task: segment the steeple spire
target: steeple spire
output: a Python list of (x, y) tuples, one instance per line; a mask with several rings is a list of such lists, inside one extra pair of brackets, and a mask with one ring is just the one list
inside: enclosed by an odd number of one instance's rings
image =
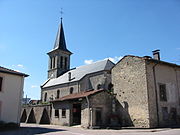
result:
[(57, 34), (54, 46), (54, 49), (60, 49), (66, 51), (68, 51), (66, 47), (66, 43), (64, 33), (62, 19), (61, 17), (61, 21)]
[(48, 78), (56, 78), (58, 77), (69, 70), (70, 68), (70, 56), (72, 53), (67, 49), (66, 44), (64, 32), (62, 20), (62, 17), (61, 20), (58, 30), (54, 46), (52, 50), (46, 54), (50, 55), (49, 56), (49, 61), (48, 74)]

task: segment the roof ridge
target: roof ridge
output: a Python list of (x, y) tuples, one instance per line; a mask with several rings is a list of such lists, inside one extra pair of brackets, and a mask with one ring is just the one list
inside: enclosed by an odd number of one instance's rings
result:
[(26, 74), (18, 71), (7, 68), (0, 66), (0, 72), (11, 73), (11, 74), (22, 75), (26, 77), (30, 75), (28, 75)]
[(94, 62), (90, 64), (87, 64), (76, 67), (76, 68), (80, 68), (80, 67), (92, 65), (100, 62), (107, 61), (109, 60), (110, 61), (109, 59), (102, 59), (104, 60), (99, 60)]

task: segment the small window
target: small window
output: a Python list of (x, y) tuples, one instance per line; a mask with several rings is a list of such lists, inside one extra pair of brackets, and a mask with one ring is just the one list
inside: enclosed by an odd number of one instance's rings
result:
[(0, 120), (1, 118), (2, 106), (2, 102), (0, 100)]
[(72, 94), (74, 89), (72, 86), (70, 89), (70, 94)]
[(0, 77), (0, 91), (2, 91), (2, 83), (3, 79), (4, 78)]
[(56, 57), (53, 57), (53, 68), (55, 68), (56, 62)]
[(170, 111), (170, 119), (174, 121), (175, 122), (177, 122), (177, 112), (176, 108), (171, 108)]
[(59, 118), (59, 110), (56, 109), (55, 112), (55, 117), (58, 118)]
[(67, 57), (65, 57), (65, 65), (64, 69), (67, 69)]
[(57, 90), (57, 98), (61, 97), (60, 96), (60, 90)]
[(44, 98), (44, 102), (48, 101), (47, 100), (47, 93), (45, 93)]
[(62, 109), (62, 118), (66, 118), (66, 109)]
[(98, 84), (97, 87), (98, 90), (102, 88), (102, 85), (100, 84)]
[(168, 116), (169, 118), (168, 113), (168, 108), (166, 107), (162, 107), (162, 112), (163, 120), (166, 120), (164, 121), (168, 120)]
[(109, 83), (108, 87), (108, 91), (113, 92), (113, 84), (111, 83)]
[(50, 56), (50, 69), (52, 69), (52, 58)]
[(61, 55), (60, 60), (60, 68), (64, 67), (63, 66), (63, 57)]
[(166, 85), (164, 84), (159, 84), (159, 91), (160, 101), (167, 101), (166, 89)]

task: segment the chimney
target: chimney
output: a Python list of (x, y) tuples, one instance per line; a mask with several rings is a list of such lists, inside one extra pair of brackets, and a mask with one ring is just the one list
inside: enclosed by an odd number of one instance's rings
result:
[(68, 80), (71, 81), (71, 72), (69, 72), (68, 75)]
[(157, 50), (152, 51), (153, 53), (153, 59), (160, 60), (160, 50), (159, 49)]

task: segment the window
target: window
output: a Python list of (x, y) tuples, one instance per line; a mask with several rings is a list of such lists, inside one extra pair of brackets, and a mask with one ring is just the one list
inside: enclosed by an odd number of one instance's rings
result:
[(168, 120), (168, 108), (166, 107), (162, 107), (162, 112), (163, 120), (166, 120), (164, 121)]
[(66, 118), (66, 109), (62, 109), (62, 118)]
[(166, 85), (164, 84), (159, 84), (159, 91), (160, 101), (167, 101), (166, 89)]
[(113, 84), (111, 83), (109, 83), (108, 87), (108, 91), (113, 92)]
[(98, 84), (97, 87), (98, 90), (102, 88), (102, 85), (100, 84)]
[(44, 102), (48, 101), (47, 100), (47, 93), (45, 93), (44, 98)]
[(174, 121), (175, 122), (177, 122), (177, 112), (176, 108), (171, 108), (170, 111), (170, 119)]
[(0, 77), (0, 91), (2, 91), (2, 83), (3, 79), (4, 78)]
[(55, 68), (54, 67), (54, 57), (52, 57), (51, 60), (51, 69)]
[(67, 69), (67, 57), (65, 57), (65, 67), (63, 68)]
[(70, 89), (70, 94), (72, 94), (74, 89), (72, 86)]
[(50, 69), (52, 69), (52, 58), (50, 56)]
[(61, 97), (60, 96), (60, 90), (57, 90), (57, 98)]
[(55, 117), (58, 118), (59, 118), (59, 110), (56, 109), (55, 112)]
[(55, 68), (56, 62), (56, 57), (53, 57), (53, 68)]
[(0, 100), (0, 118), (1, 120), (1, 116), (2, 106), (2, 102)]
[(60, 68), (64, 67), (63, 66), (63, 57), (61, 55), (60, 60)]

